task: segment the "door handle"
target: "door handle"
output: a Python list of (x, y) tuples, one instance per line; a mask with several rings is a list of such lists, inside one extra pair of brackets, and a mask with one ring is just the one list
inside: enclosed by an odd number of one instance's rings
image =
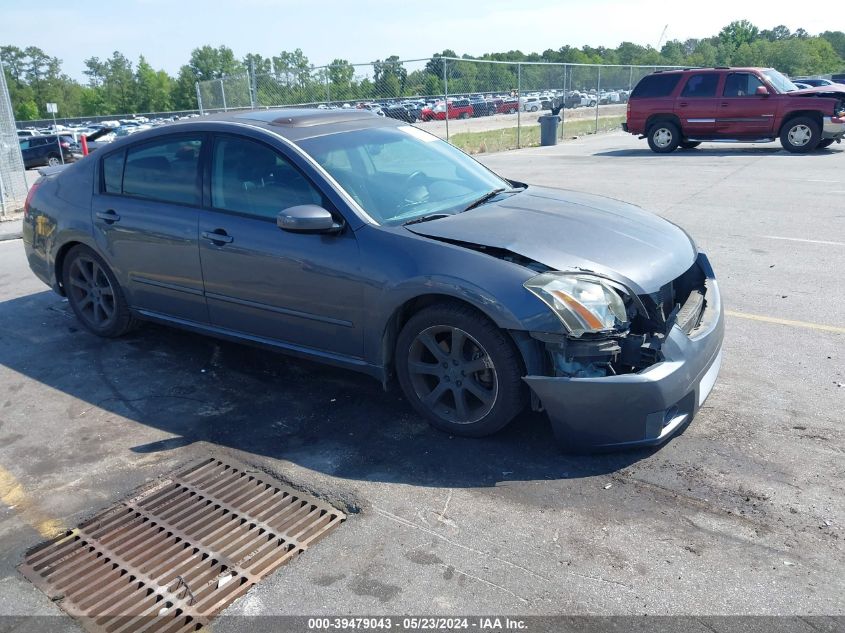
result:
[(113, 224), (120, 220), (120, 216), (113, 210), (108, 210), (104, 212), (97, 212), (96, 217), (102, 220), (107, 224)]
[(682, 102), (678, 104), (680, 105), (678, 106), (683, 107), (687, 107), (688, 105), (688, 103), (686, 102)]
[(233, 241), (233, 237), (229, 235), (222, 229), (217, 229), (211, 232), (207, 231), (202, 232), (201, 236), (205, 239), (210, 241), (216, 245), (220, 245), (230, 243)]
[(726, 102), (722, 102), (720, 105), (722, 106), (720, 107), (727, 107), (730, 105)]

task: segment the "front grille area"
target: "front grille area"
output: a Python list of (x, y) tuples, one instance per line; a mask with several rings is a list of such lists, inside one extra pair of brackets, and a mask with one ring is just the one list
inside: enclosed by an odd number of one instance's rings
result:
[(256, 583), (304, 551), (346, 519), (345, 515), (331, 506), (299, 492), (261, 479), (214, 458), (171, 475), (163, 484), (107, 510), (61, 536), (29, 551), (19, 571), (90, 631), (195, 631), (208, 624), (212, 617), (248, 591)]

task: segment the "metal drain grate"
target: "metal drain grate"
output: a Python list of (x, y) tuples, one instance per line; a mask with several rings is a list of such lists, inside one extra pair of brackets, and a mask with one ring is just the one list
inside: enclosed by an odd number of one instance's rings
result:
[(213, 458), (172, 475), (165, 483), (104, 512), (71, 531), (28, 552), (19, 571), (90, 631), (195, 631), (208, 623), (211, 618), (247, 591), (250, 587), (313, 544), (347, 517), (329, 505), (290, 489), (261, 481), (257, 477)]

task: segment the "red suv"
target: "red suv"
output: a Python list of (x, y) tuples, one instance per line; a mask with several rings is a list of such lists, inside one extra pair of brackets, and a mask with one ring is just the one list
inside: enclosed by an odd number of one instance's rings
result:
[(651, 150), (660, 153), (672, 152), (677, 148), (690, 149), (705, 141), (730, 142), (769, 142), (779, 138), (784, 148), (790, 152), (805, 153), (840, 142), (845, 134), (845, 85), (838, 84), (800, 90), (787, 78), (774, 69), (748, 68), (695, 68), (691, 69), (655, 72), (643, 78), (633, 90), (627, 108), (627, 121), (623, 126), (623, 130), (647, 139)]

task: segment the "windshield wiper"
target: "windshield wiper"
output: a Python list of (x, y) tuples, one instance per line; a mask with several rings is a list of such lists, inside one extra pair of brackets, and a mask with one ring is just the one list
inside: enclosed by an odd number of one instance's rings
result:
[(517, 193), (522, 191), (523, 189), (518, 189), (498, 188), (488, 192), (475, 200), (463, 209), (464, 212), (477, 207), (489, 201), (498, 195), (504, 193)]
[(419, 223), (442, 218), (447, 217), (452, 214), (442, 213), (433, 213), (431, 214), (423, 215), (404, 222), (402, 226), (406, 226)]

